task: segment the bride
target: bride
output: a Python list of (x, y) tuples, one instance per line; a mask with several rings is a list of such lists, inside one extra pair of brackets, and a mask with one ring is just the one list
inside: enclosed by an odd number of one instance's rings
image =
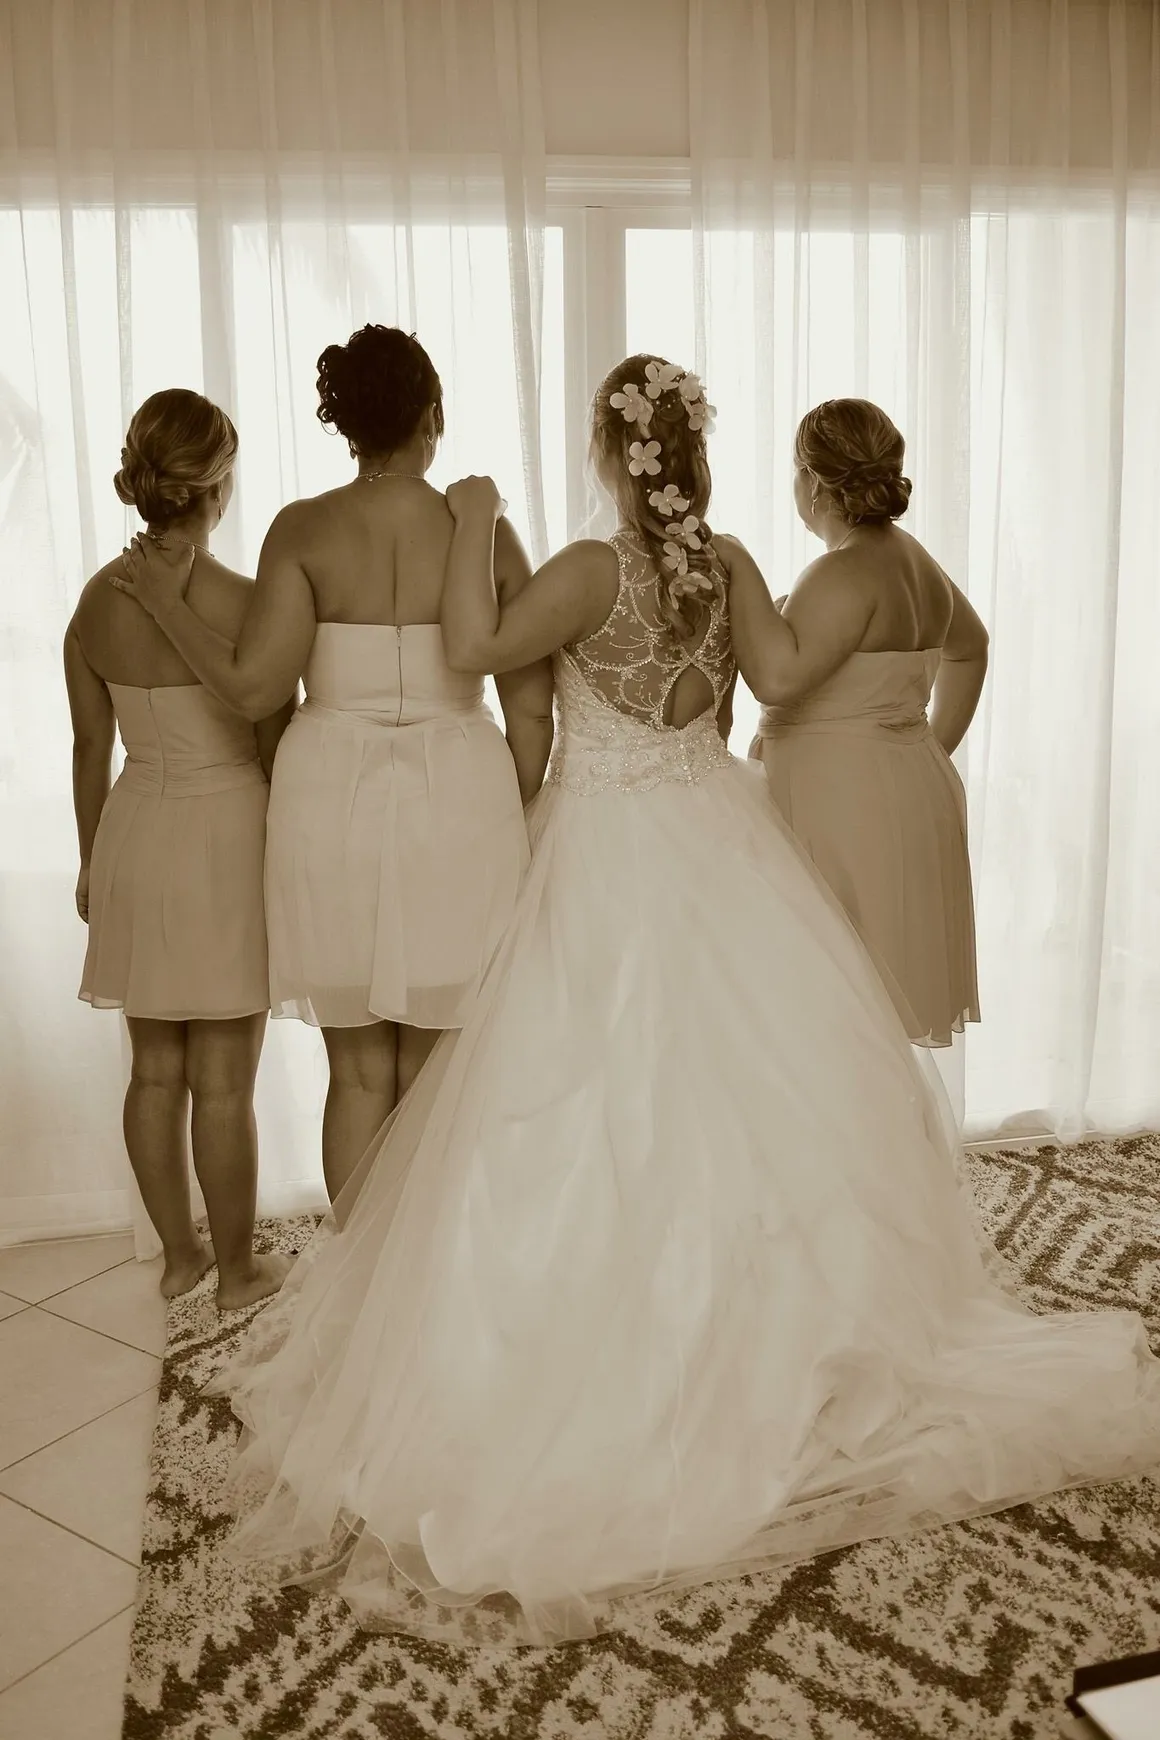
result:
[(284, 1578), (338, 1586), (362, 1625), (464, 1641), (553, 1644), (622, 1623), (634, 1600), (1010, 1505), (1072, 1484), (1124, 1476), (1160, 1460), (1160, 1374), (1137, 1316), (1122, 1311), (1034, 1316), (1019, 1303), (959, 1181), (954, 1138), (868, 956), (769, 804), (760, 768), (733, 760), (722, 737), (736, 663), (759, 699), (775, 699), (824, 657), (794, 640), (742, 546), (708, 528), (707, 406), (699, 382), (661, 359), (634, 356), (614, 370), (594, 399), (592, 456), (621, 513), (614, 538), (566, 548), (501, 613), (492, 576), (493, 552), (511, 537), (490, 479), (469, 479), (447, 492), (456, 521), (442, 619), (452, 665), (503, 671), (554, 653), (561, 727), (547, 785), (528, 813), (534, 853), (513, 920), (464, 1029), (441, 1042), (274, 1304), (257, 1319), (235, 1365), (216, 1380), (248, 1428), (235, 1470), (244, 1511), (238, 1549), (277, 1562)]

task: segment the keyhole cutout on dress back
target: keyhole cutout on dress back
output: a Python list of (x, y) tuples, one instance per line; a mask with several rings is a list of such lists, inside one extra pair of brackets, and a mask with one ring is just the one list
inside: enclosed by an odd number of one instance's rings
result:
[[(712, 682), (695, 664), (688, 664), (679, 671), (665, 698), (662, 716), (665, 725), (679, 730), (714, 706), (715, 696)], [(688, 656), (695, 657), (700, 653), (711, 624), (711, 615), (707, 608), (702, 613), (703, 619), (696, 634), (686, 643), (680, 643)]]
[(714, 706), (715, 697), (712, 684), (702, 671), (691, 665), (684, 668), (677, 676), (665, 699), (662, 716), (666, 726), (681, 729)]

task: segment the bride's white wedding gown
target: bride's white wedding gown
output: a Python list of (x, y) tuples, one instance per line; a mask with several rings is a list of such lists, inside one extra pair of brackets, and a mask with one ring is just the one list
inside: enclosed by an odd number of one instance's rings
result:
[[(445, 1038), (371, 1157), (342, 1232), (325, 1226), (220, 1381), (249, 1429), (235, 1472), (248, 1504), (236, 1545), (301, 1578), (320, 1568), (367, 1626), (489, 1642), (559, 1642), (617, 1622), (620, 1599), (785, 1563), (835, 1546), (992, 1510), (1075, 1483), (1121, 1476), (1160, 1462), (1160, 1374), (1137, 1316), (1122, 1311), (1034, 1316), (1018, 1302), (958, 1180), (955, 1141), (867, 955), (771, 806), (761, 769), (730, 758), (710, 712), (679, 731), (662, 725), (664, 698), (689, 657), (675, 648), (656, 606), (656, 575), (634, 543), (620, 537), (621, 595), (605, 627), (557, 659), (559, 733), (549, 780), (530, 816), (534, 856), (509, 930), (462, 1032)], [(695, 659), (721, 702), (733, 672), (726, 604), (718, 603)]]

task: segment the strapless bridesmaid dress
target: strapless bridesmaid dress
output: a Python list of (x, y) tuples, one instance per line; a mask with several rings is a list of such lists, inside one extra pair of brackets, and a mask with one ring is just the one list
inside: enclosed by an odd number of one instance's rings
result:
[(105, 803), (94, 843), (90, 877), (88, 944), (79, 996), (94, 1006), (120, 1008), (129, 1016), (173, 1020), (240, 1017), (268, 1009), (269, 994), (263, 896), (263, 861), (269, 788), (257, 754), (254, 728), (199, 685), (148, 688), (108, 685), (127, 759)]
[(979, 1020), (973, 897), (967, 842), (966, 796), (959, 775), (931, 731), (926, 713), (941, 654), (937, 649), (856, 653), (817, 691), (792, 707), (763, 709), (754, 755), (763, 761), (773, 800), (845, 909), (880, 971), (912, 1042), (945, 1047), (966, 1022)]
[(483, 678), (453, 672), (445, 660), (439, 626), (320, 623), (304, 677), (307, 697), (282, 738), (273, 773), (268, 829), (266, 892), (273, 1013), (324, 1026), (357, 1026), (384, 1019), (433, 1030), (460, 1026), (474, 1001), (482, 976), (510, 918), (529, 852), (516, 766), (484, 699)]

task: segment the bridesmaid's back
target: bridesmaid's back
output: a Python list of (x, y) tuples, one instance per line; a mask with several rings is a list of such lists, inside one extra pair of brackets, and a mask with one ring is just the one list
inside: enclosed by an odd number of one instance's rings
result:
[(299, 505), (297, 523), (300, 529), (299, 557), (312, 586), (318, 623), (401, 626), (438, 623), (445, 571), (454, 522), (443, 495), (417, 476), (405, 475), (361, 478)]
[(858, 651), (863, 653), (886, 652), (914, 652), (940, 649), (946, 640), (953, 612), (953, 595), (950, 580), (921, 544), (908, 533), (893, 525), (883, 527), (875, 538), (850, 550), (847, 560), (851, 568), (856, 564), (858, 584), (874, 598), (874, 612)]
[[(196, 685), (199, 680), (154, 621), (134, 599), (112, 586), (109, 577), (119, 565), (119, 559), (103, 567), (85, 586), (73, 620), (87, 663), (106, 685), (143, 688)], [(190, 609), (213, 630), (232, 642), (237, 641), (252, 590), (252, 582), (224, 567), (210, 555), (197, 552), (186, 596)]]

